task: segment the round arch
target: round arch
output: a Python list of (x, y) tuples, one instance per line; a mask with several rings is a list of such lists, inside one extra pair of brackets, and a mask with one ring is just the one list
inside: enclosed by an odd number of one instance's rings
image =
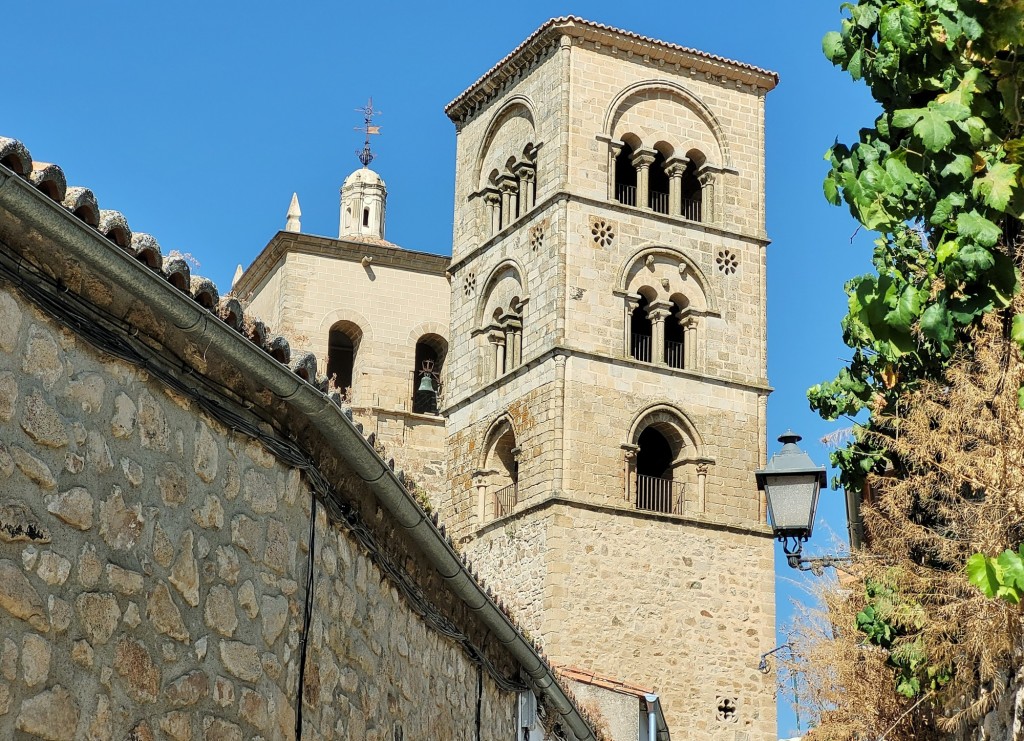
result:
[(485, 470), (489, 459), (496, 442), (505, 434), (506, 430), (510, 431), (517, 444), (519, 440), (519, 433), (509, 412), (504, 412), (493, 420), (482, 437), (477, 469)]
[(685, 268), (687, 274), (692, 275), (694, 280), (702, 291), (706, 305), (706, 313), (713, 316), (720, 315), (717, 297), (707, 276), (695, 262), (681, 251), (675, 248), (663, 245), (649, 244), (639, 248), (628, 258), (621, 265), (616, 283), (616, 289), (623, 293), (627, 291), (631, 271), (638, 263), (646, 261), (649, 256), (661, 255), (680, 262)]
[(529, 293), (524, 271), (520, 263), (513, 258), (505, 258), (490, 270), (482, 284), (483, 288), (478, 295), (478, 303), (475, 313), (474, 326), (481, 329), (484, 325), (486, 308), (488, 304), (493, 287), (504, 271), (509, 270), (513, 271), (522, 291), (519, 296), (520, 302), (525, 302)]
[(358, 312), (348, 309), (337, 309), (325, 314), (319, 325), (318, 332), (322, 335), (327, 332), (335, 325), (340, 322), (346, 322), (356, 326), (361, 332), (361, 343), (374, 340), (371, 325), (367, 318)]
[[(677, 461), (682, 460), (707, 460), (703, 438), (686, 414), (671, 402), (661, 402), (645, 408), (635, 416), (630, 426), (626, 445), (636, 445), (641, 433), (648, 427), (655, 427), (674, 448)], [(686, 456), (688, 450), (692, 455)]]
[[(498, 130), (513, 110), (520, 109), (526, 113), (525, 117), (529, 122), (536, 136), (536, 107), (531, 98), (522, 94), (517, 94), (509, 97), (492, 117), (488, 124), (476, 154), (476, 163), (474, 175), (474, 182), (480, 185), (482, 172), (484, 165), (484, 158), (488, 151)], [(537, 147), (538, 143), (534, 138), (533, 145)]]
[(728, 168), (733, 168), (729, 143), (722, 126), (712, 111), (696, 94), (679, 84), (666, 80), (651, 79), (633, 83), (624, 88), (614, 97), (606, 111), (604, 121), (603, 137), (613, 138), (614, 127), (626, 108), (625, 104), (631, 96), (648, 90), (667, 93), (677, 98), (686, 106), (690, 108), (703, 120), (718, 143), (723, 159), (723, 165)]

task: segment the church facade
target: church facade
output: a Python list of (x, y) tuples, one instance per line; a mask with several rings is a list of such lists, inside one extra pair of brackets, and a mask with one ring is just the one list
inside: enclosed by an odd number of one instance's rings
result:
[[(775, 646), (773, 542), (753, 473), (766, 463), (766, 368), (764, 154), (764, 101), (778, 77), (770, 71), (568, 16), (547, 22), (445, 108), (458, 133), (451, 258), (405, 250), (385, 240), (386, 185), (369, 166), (352, 173), (342, 188), (338, 240), (302, 234), (297, 212), (237, 281), (233, 290), (251, 309), (322, 359), (319, 370), (340, 390), (381, 449), (405, 468), (487, 582), (558, 665), (654, 689), (675, 738), (774, 739), (774, 683), (757, 671), (758, 657)], [(366, 312), (374, 304), (390, 306), (389, 312)]]

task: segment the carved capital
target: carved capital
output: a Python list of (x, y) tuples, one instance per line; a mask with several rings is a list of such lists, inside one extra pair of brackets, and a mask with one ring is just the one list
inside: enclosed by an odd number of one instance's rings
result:
[(644, 148), (636, 151), (631, 161), (633, 165), (639, 169), (649, 168), (655, 161), (657, 153), (653, 150)]

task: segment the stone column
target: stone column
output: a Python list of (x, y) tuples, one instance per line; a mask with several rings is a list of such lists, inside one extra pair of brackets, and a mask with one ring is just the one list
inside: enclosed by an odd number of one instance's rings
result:
[(631, 444), (626, 444), (622, 446), (624, 453), (624, 476), (625, 480), (624, 493), (624, 497), (627, 502), (633, 502), (634, 498), (634, 471), (637, 454), (639, 450), (638, 446)]
[(516, 367), (521, 363), (521, 359), (520, 355), (521, 349), (521, 324), (515, 320), (510, 320), (505, 323), (504, 332), (505, 357), (506, 361), (506, 370), (511, 370)]
[(689, 160), (685, 157), (681, 158), (674, 157), (669, 159), (666, 163), (665, 171), (669, 178), (669, 215), (678, 216), (682, 216), (682, 178)]
[(519, 179), (519, 184), (520, 214), (523, 215), (532, 210), (535, 200), (535, 172), (532, 164), (524, 163), (517, 168), (516, 174)]
[(505, 366), (505, 338), (504, 333), (500, 330), (495, 330), (489, 333), (488, 338), (494, 347), (494, 370), (493, 379), (500, 377), (504, 372)]
[(617, 201), (616, 185), (617, 165), (617, 159), (625, 145), (621, 142), (612, 141), (609, 145), (608, 174), (608, 201)]
[(652, 322), (652, 354), (651, 359), (654, 364), (666, 364), (665, 351), (665, 319), (671, 315), (671, 303), (663, 301), (655, 301), (650, 304), (647, 317)]
[(624, 357), (632, 357), (632, 315), (634, 311), (638, 306), (641, 298), (639, 295), (633, 294), (625, 296), (624, 333)]
[(517, 204), (518, 198), (518, 183), (514, 176), (506, 175), (500, 179), (499, 188), (501, 195), (502, 221), (501, 225), (503, 229), (514, 221), (516, 217)]
[(491, 235), (497, 234), (501, 227), (501, 196), (499, 192), (495, 190), (488, 190), (484, 196), (484, 201), (489, 210), (490, 223), (491, 227)]
[(694, 317), (688, 317), (680, 321), (684, 331), (684, 368), (690, 370), (695, 370), (697, 365), (696, 342), (698, 320)]
[(710, 170), (704, 169), (698, 175), (698, 180), (701, 185), (701, 221), (707, 223), (717, 223), (718, 206), (716, 202), (716, 178), (714, 173)]
[(656, 153), (650, 149), (645, 148), (637, 150), (632, 159), (632, 163), (637, 169), (637, 207), (650, 210), (650, 206), (648, 202), (649, 196), (649, 170), (655, 159)]
[(477, 491), (477, 522), (478, 526), (484, 524), (486, 517), (486, 492), (487, 486), (486, 479), (483, 471), (475, 471), (473, 475), (473, 483)]

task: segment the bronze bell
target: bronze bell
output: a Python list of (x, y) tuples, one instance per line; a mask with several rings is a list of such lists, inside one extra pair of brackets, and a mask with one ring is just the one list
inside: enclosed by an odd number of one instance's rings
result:
[(418, 393), (425, 392), (436, 394), (436, 388), (432, 376), (428, 373), (423, 373), (419, 386), (417, 390)]

